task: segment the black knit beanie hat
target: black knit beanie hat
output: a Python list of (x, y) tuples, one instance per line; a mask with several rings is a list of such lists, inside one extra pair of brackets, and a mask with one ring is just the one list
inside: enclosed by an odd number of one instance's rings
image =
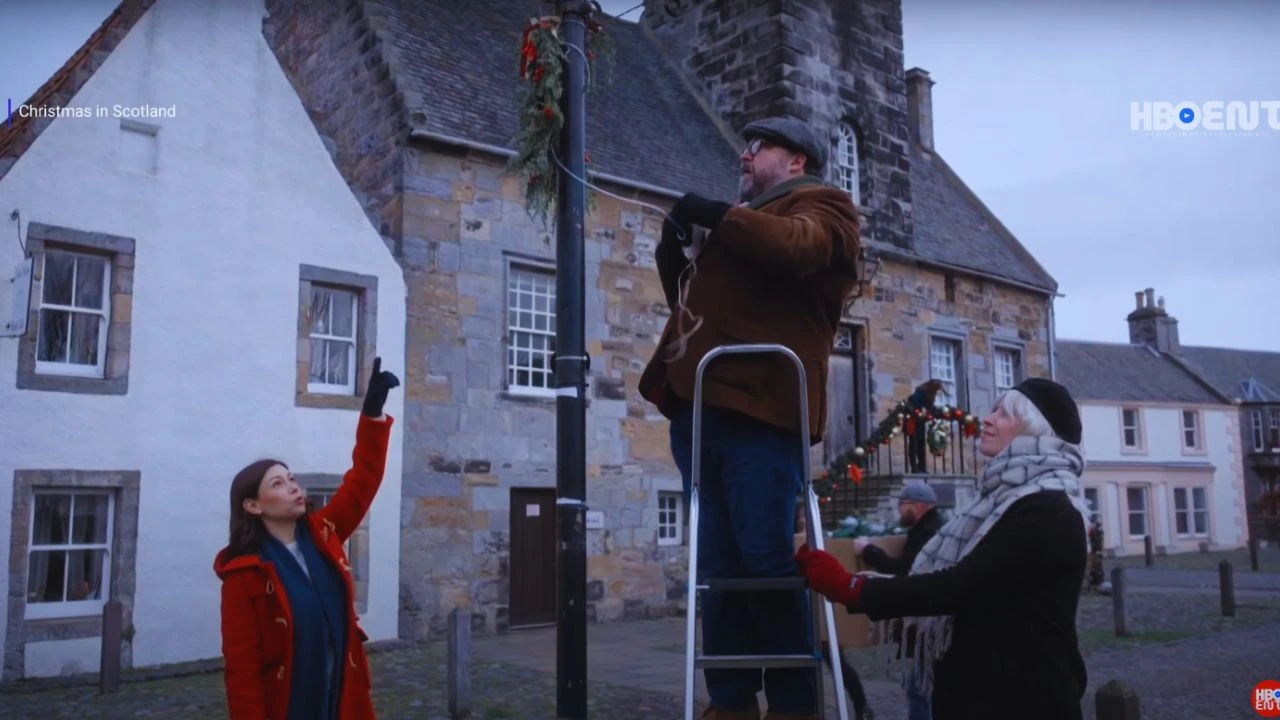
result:
[(1073, 444), (1080, 444), (1082, 440), (1082, 425), (1077, 404), (1065, 387), (1051, 380), (1043, 378), (1028, 378), (1013, 388), (1027, 397), (1036, 407), (1046, 419), (1058, 437)]

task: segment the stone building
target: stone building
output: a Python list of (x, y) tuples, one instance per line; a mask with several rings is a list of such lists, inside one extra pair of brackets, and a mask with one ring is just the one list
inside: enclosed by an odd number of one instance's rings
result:
[[(587, 223), (587, 333), (591, 358), (587, 496), (596, 521), (589, 529), (589, 614), (600, 621), (676, 612), (684, 603), (684, 507), (663, 420), (637, 393), (637, 380), (668, 314), (653, 263), (661, 213), (685, 191), (732, 199), (742, 143), (734, 132), (749, 120), (779, 113), (802, 118), (831, 139), (830, 181), (848, 189), (863, 212), (866, 246), (879, 272), (851, 306), (833, 352), (831, 429), (817, 455), (827, 458), (860, 439), (888, 406), (930, 376), (945, 380), (949, 404), (982, 407), (1024, 375), (1051, 375), (1054, 281), (940, 157), (933, 145), (930, 74), (904, 68), (900, 3), (704, 1), (650, 3), (642, 23), (609, 22), (617, 53), (612, 85), (588, 102), (588, 141), (594, 180), (605, 191)], [(325, 6), (269, 0), (265, 34), (346, 179), (402, 266), (408, 291), (401, 575), (401, 635), (436, 636), (453, 606), (469, 607), (477, 631), (554, 622), (554, 403), (547, 369), (553, 334), (554, 234), (527, 217), (520, 180), (503, 172), (517, 130), (519, 34), (540, 3), (490, 0), (357, 0)], [(972, 464), (950, 475), (972, 476)]]

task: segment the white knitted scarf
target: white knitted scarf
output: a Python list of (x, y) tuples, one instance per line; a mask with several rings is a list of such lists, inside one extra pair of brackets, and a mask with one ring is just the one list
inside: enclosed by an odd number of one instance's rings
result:
[[(1054, 437), (1020, 436), (989, 462), (982, 475), (979, 496), (944, 525), (923, 547), (914, 562), (910, 574), (915, 575), (938, 571), (953, 566), (972, 551), (1013, 503), (1026, 496), (1041, 491), (1065, 491), (1081, 515), (1081, 521), (1087, 532), (1089, 511), (1079, 482), (1085, 463), (1080, 447)], [(933, 685), (933, 665), (950, 647), (953, 616), (902, 618), (875, 623), (875, 629), (887, 647), (890, 674), (905, 684), (905, 671), (912, 662), (922, 693), (931, 694)], [(915, 638), (912, 658), (905, 657), (904, 647), (913, 629)], [(893, 624), (902, 623), (902, 631), (896, 641), (891, 634)]]

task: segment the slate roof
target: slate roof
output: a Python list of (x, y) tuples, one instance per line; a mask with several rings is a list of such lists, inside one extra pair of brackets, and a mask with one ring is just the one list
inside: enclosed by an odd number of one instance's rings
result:
[[(86, 41), (24, 104), (35, 107), (66, 106), (147, 10), (154, 4), (154, 0), (123, 0)], [(15, 110), (10, 122), (0, 123), (0, 180), (53, 120), (49, 119), (23, 117)]]
[(912, 216), (914, 227), (913, 251), (925, 261), (939, 262), (1028, 285), (1049, 292), (1057, 292), (1057, 283), (1016, 238), (936, 152), (927, 154), (914, 147), (909, 168), (912, 194)]
[(1169, 356), (1142, 345), (1060, 340), (1056, 343), (1057, 379), (1079, 400), (1131, 401), (1136, 402), (1174, 402), (1226, 404), (1226, 400)]
[[(383, 41), (396, 48), (396, 80), (400, 90), (418, 93), (425, 101), (424, 119), (412, 121), (422, 129), (514, 150), (522, 81), (518, 75), (518, 53), (526, 20), (544, 14), (546, 4), (524, 0), (365, 0), (371, 15), (384, 17)], [(596, 171), (681, 192), (692, 191), (722, 198), (736, 192), (739, 151), (724, 137), (639, 25), (626, 20), (605, 19), (606, 31), (615, 43), (614, 80), (600, 96), (588, 96), (587, 145)]]
[(1202, 377), (1224, 395), (1247, 402), (1280, 402), (1280, 353), (1272, 352), (1193, 346), (1182, 346), (1181, 358)]

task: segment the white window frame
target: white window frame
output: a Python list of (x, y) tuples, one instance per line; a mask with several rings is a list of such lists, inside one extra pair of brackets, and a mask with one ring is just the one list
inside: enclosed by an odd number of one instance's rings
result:
[[(108, 256), (65, 249), (61, 247), (46, 247), (42, 254), (41, 285), (39, 311), (37, 315), (36, 372), (41, 374), (96, 378), (104, 378), (111, 316), (112, 259)], [(70, 331), (67, 338), (67, 361), (47, 361), (38, 359), (43, 340), (43, 313), (47, 310), (100, 317), (96, 361), (94, 365), (79, 364), (70, 362)], [(86, 308), (75, 306), (76, 280), (80, 267), (79, 258), (86, 258), (103, 262), (103, 269), (101, 309)], [(73, 265), (71, 305), (64, 305), (45, 302), (49, 277), (47, 271), (48, 258), (52, 255), (70, 256), (78, 261)]]
[(1253, 410), (1251, 413), (1251, 422), (1253, 449), (1256, 452), (1262, 452), (1265, 448), (1265, 432), (1263, 422), (1263, 415), (1261, 410)]
[[(308, 377), (307, 392), (319, 394), (354, 395), (359, 368), (357, 367), (359, 330), (360, 292), (354, 289), (313, 282), (310, 308), (313, 317), (309, 318), (308, 337), (311, 342), (342, 342), (348, 344), (348, 375), (345, 383), (339, 384), (315, 381)], [(318, 333), (314, 332), (315, 295), (322, 292), (331, 294), (327, 311), (332, 314), (332, 301), (345, 295), (351, 298), (351, 336), (342, 336), (329, 333)], [(311, 372), (315, 371), (315, 367), (311, 367)]]
[[(1121, 407), (1120, 411), (1121, 431), (1121, 449), (1140, 451), (1145, 447), (1144, 439), (1142, 411), (1136, 407)], [(1127, 413), (1133, 413), (1134, 421), (1132, 425), (1127, 423), (1126, 418)], [(1130, 444), (1128, 440), (1128, 434), (1131, 429), (1134, 435), (1134, 443)]]
[[(556, 333), (554, 326), (556, 318), (556, 277), (554, 269), (535, 264), (511, 262), (508, 266), (504, 308), (507, 321), (507, 335), (505, 364), (506, 389), (513, 394), (547, 397), (554, 397), (556, 392), (554, 370), (552, 359), (555, 351)], [(545, 354), (545, 369), (517, 364), (517, 352), (529, 352), (531, 362), (534, 353)], [(518, 324), (518, 315), (522, 312), (528, 312), (532, 318), (540, 315), (547, 318), (544, 329), (540, 330), (535, 327), (524, 327)], [(530, 295), (535, 299), (531, 309), (523, 310), (518, 307), (518, 297), (513, 304), (513, 293), (522, 293)], [(518, 284), (520, 277), (534, 277), (535, 284), (532, 290), (520, 290)], [(546, 350), (533, 349), (533, 337), (545, 337)], [(537, 310), (538, 297), (546, 298), (547, 311)], [(545, 293), (536, 284), (539, 279), (549, 282), (549, 290)], [(530, 381), (525, 383), (518, 382), (520, 371), (527, 372)], [(535, 376), (545, 378), (546, 387), (531, 382)], [(530, 341), (528, 349), (520, 347), (520, 338), (528, 337)]]
[[(658, 546), (678, 546), (684, 543), (684, 508), (683, 493), (679, 492), (662, 491), (658, 492)], [(672, 534), (663, 538), (663, 528), (668, 529)], [(668, 519), (668, 522), (664, 522), (664, 517)]]
[(1091, 526), (1097, 523), (1101, 518), (1100, 495), (1098, 488), (1090, 487), (1083, 488), (1083, 493), (1086, 503), (1090, 509), (1089, 522)]
[[(1182, 439), (1182, 446), (1183, 450), (1198, 451), (1203, 449), (1202, 418), (1202, 413), (1195, 409), (1183, 409), (1180, 415), (1180, 423)], [(1189, 433), (1192, 438), (1192, 443), (1188, 444), (1187, 440)], [(1188, 414), (1191, 419), (1191, 426), (1187, 424)]]
[[(1149, 508), (1150, 504), (1150, 494), (1146, 486), (1131, 485), (1126, 487), (1126, 514), (1124, 532), (1130, 539), (1140, 539), (1151, 533)], [(1132, 518), (1138, 514), (1142, 519), (1143, 532), (1136, 534), (1132, 533)], [(1138, 491), (1142, 500), (1142, 509), (1134, 509), (1130, 493)]]
[(934, 404), (956, 406), (959, 402), (959, 381), (961, 373), (959, 358), (962, 346), (959, 341), (944, 336), (930, 335), (929, 359), (930, 378), (943, 381), (943, 388)]
[(1280, 452), (1280, 408), (1271, 408), (1269, 412), (1269, 418), (1270, 422), (1268, 436), (1271, 452)]
[(857, 135), (853, 128), (847, 124), (842, 124), (839, 129), (837, 140), (836, 159), (837, 186), (849, 194), (855, 204), (860, 204), (860, 165), (859, 161)]
[[(31, 520), (28, 540), (27, 569), (27, 582), (30, 583), (30, 562), (31, 554), (38, 551), (104, 550), (102, 587), (99, 599), (75, 601), (47, 602), (31, 602), (28, 588), (22, 588), (23, 596), (27, 598), (25, 605), (25, 619), (45, 619), (90, 616), (100, 614), (106, 602), (111, 596), (111, 583), (114, 560), (112, 550), (114, 539), (115, 494), (108, 490), (61, 488), (41, 488), (33, 492), (31, 498)], [(91, 495), (107, 498), (107, 523), (105, 543), (46, 545), (36, 545), (34, 539), (36, 528), (35, 514), (38, 496)], [(70, 531), (74, 534), (74, 497), (71, 506), (71, 522)], [(69, 565), (64, 562), (64, 597), (66, 590), (66, 575), (69, 571)]]
[(994, 383), (997, 394), (1010, 390), (1020, 381), (1019, 374), (1021, 360), (1020, 349), (998, 346), (994, 348)]
[[(1206, 537), (1210, 534), (1209, 527), (1208, 492), (1206, 487), (1178, 487), (1173, 489), (1174, 497), (1174, 531), (1177, 536), (1186, 538), (1195, 537)], [(1180, 531), (1178, 526), (1179, 519), (1185, 522), (1186, 532)], [(1203, 520), (1203, 531), (1197, 528), (1199, 518)], [(1196, 503), (1198, 493), (1202, 502)]]

